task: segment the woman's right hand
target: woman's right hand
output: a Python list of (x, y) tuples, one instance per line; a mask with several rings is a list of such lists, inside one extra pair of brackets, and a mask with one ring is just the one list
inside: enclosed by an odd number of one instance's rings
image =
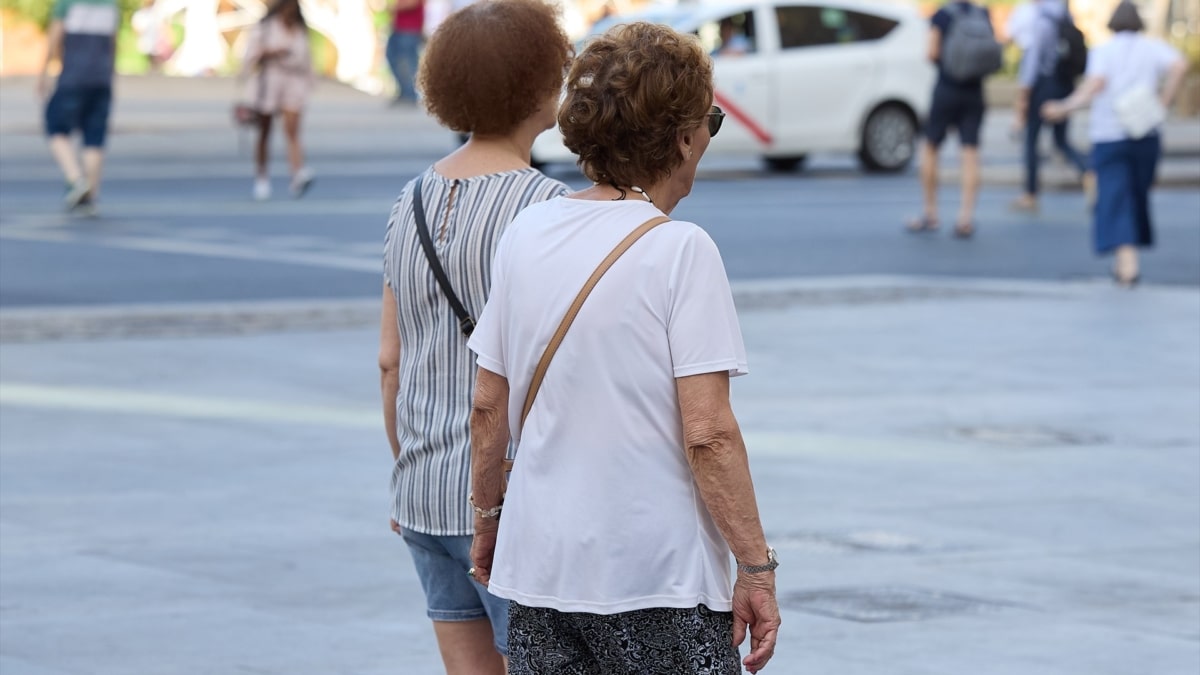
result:
[(472, 578), (486, 587), (490, 580), (490, 573), (495, 551), (498, 528), (498, 519), (487, 519), (476, 516), (475, 521), (475, 532), (472, 542), (470, 554), (473, 572)]

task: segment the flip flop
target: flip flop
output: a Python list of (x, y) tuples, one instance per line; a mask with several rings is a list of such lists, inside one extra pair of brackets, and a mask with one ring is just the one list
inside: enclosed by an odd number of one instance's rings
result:
[(966, 223), (959, 223), (954, 228), (953, 233), (956, 238), (963, 239), (969, 239), (975, 234), (975, 227), (973, 223), (968, 222)]
[(912, 219), (906, 224), (906, 230), (911, 233), (916, 233), (935, 232), (939, 226), (937, 219), (926, 216)]

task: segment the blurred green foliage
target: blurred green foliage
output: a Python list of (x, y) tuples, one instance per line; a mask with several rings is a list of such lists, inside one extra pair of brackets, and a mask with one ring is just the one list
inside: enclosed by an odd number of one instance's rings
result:
[[(49, 25), (55, 0), (0, 0), (0, 9), (9, 10), (18, 16), (26, 19), (44, 28)], [(127, 23), (129, 16), (141, 6), (140, 0), (115, 0), (121, 10), (123, 23)]]

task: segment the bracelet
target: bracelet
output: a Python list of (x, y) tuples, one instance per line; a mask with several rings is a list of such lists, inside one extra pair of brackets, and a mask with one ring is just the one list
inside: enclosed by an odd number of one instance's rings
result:
[(469, 503), (477, 516), (486, 519), (499, 519), (503, 506), (503, 500), (497, 505), (486, 510), (479, 507), (475, 504), (473, 494), (471, 494), (468, 499)]

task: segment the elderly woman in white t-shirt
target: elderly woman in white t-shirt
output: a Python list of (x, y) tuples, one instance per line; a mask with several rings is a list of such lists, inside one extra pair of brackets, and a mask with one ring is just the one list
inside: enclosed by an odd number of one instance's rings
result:
[[(744, 444), (729, 401), (729, 379), (748, 370), (729, 282), (715, 244), (698, 225), (665, 217), (691, 190), (698, 163), (724, 115), (713, 105), (712, 64), (696, 39), (660, 25), (635, 23), (619, 26), (591, 42), (573, 63), (557, 121), (593, 187), (528, 207), (513, 221), (496, 251), (490, 299), (468, 344), (478, 355), (479, 368), (471, 423), (475, 528), (471, 575), (510, 602), (509, 651), (510, 675), (562, 672), (725, 675), (761, 669), (773, 655), (780, 619), (775, 593), (775, 558), (761, 527)], [(596, 284), (559, 346), (526, 419), (521, 414), (538, 361), (580, 288), (620, 240), (656, 217), (667, 220), (635, 242)], [(505, 495), (501, 466), (510, 437), (517, 443), (515, 466)], [(749, 631), (750, 651), (740, 665), (738, 647)], [(730, 552), (738, 565), (731, 584)]]
[(1159, 128), (1188, 68), (1180, 52), (1160, 40), (1140, 35), (1143, 24), (1134, 5), (1124, 0), (1116, 8), (1108, 26), (1115, 34), (1110, 41), (1090, 52), (1085, 81), (1067, 99), (1045, 103), (1040, 112), (1048, 120), (1062, 120), (1072, 112), (1090, 105), (1090, 138), (1093, 144), (1092, 164), (1097, 176), (1097, 199), (1094, 211), (1094, 242), (1098, 255), (1114, 253), (1113, 278), (1121, 286), (1132, 287), (1140, 278), (1137, 248), (1153, 245), (1153, 235), (1149, 209), (1149, 195), (1161, 150)]

